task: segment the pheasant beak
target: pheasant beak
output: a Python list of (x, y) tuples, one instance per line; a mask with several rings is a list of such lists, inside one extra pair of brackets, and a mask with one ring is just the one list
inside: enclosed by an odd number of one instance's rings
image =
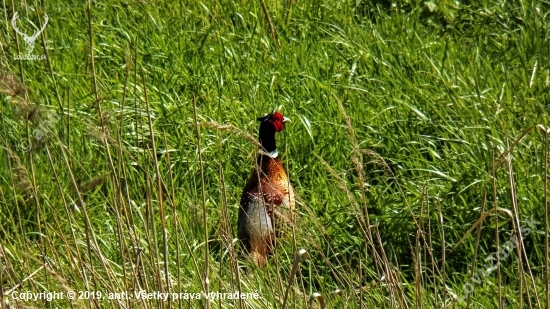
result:
[(284, 116), (282, 122), (285, 123), (290, 123), (291, 121), (289, 118), (285, 117)]

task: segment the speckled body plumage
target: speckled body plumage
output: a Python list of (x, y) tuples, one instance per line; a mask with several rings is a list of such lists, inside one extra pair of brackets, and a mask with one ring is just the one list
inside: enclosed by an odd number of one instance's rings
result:
[[(294, 192), (283, 166), (277, 154), (274, 139), (275, 132), (280, 132), (284, 127), (276, 128), (271, 130), (268, 122), (260, 127), (260, 140), (262, 147), (256, 161), (256, 165), (242, 192), (238, 222), (238, 236), (251, 259), (260, 267), (264, 267), (267, 261), (267, 257), (273, 248), (273, 242), (280, 229), (285, 225), (292, 224), (295, 219), (294, 208), (295, 210)], [(282, 119), (287, 119), (278, 113)]]

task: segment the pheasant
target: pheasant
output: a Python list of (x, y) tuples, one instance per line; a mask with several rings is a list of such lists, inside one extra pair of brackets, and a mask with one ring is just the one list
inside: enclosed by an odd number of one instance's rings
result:
[(275, 134), (282, 131), (286, 123), (291, 121), (276, 111), (268, 115), (257, 119), (260, 123), (259, 136), (260, 149), (256, 161), (256, 165), (242, 192), (238, 220), (238, 237), (244, 245), (246, 251), (253, 262), (261, 268), (265, 267), (268, 255), (273, 248), (273, 242), (275, 238), (277, 229), (279, 229), (281, 224), (293, 224), (295, 217), (294, 211), (295, 205), (294, 192), (287, 175), (279, 158), (276, 146)]

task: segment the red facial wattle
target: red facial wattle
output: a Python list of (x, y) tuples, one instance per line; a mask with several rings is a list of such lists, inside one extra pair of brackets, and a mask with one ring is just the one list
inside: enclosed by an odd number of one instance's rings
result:
[(273, 124), (273, 128), (274, 127), (276, 132), (281, 132), (284, 128), (284, 124), (285, 122), (289, 122), (290, 120), (282, 115), (280, 112), (276, 112), (272, 114), (268, 121)]

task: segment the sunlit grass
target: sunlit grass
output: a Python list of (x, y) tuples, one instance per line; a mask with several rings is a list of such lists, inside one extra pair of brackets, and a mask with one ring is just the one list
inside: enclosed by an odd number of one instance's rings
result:
[[(454, 298), (465, 296), (464, 286), (492, 253), (531, 217), (541, 222), (493, 271), (473, 286), (469, 308), (499, 308), (499, 297), (507, 308), (547, 307), (545, 221), (547, 161), (545, 157), (550, 77), (547, 2), (457, 4), (451, 1), (393, 4), (356, 1), (264, 1), (276, 34), (272, 32), (260, 2), (121, 1), (63, 4), (57, 1), (40, 4), (3, 2), (0, 35), (1, 156), (5, 167), (0, 173), (0, 291), (12, 307), (22, 306), (70, 308), (69, 300), (15, 302), (10, 292), (83, 291), (117, 292), (138, 290), (202, 294), (208, 264), (210, 291), (260, 293), (261, 299), (214, 301), (211, 308), (281, 308), (288, 290), (286, 308), (301, 308), (320, 301), (312, 293), (320, 293), (329, 308), (466, 308)], [(259, 270), (241, 259), (235, 242), (236, 219), (241, 191), (254, 163), (258, 117), (278, 108), (293, 121), (278, 138), (279, 151), (298, 195), (299, 221), (279, 242), (267, 270)], [(74, 307), (205, 307), (204, 297), (200, 300), (77, 300)], [(13, 12), (19, 11), (18, 27), (30, 35), (46, 12), (50, 19), (32, 54), (47, 54), (49, 61), (15, 61), (14, 56), (25, 52), (25, 41), (11, 29)], [(295, 256), (301, 247), (307, 250), (293, 279), (289, 280)], [(36, 129), (46, 137), (37, 141)]]

